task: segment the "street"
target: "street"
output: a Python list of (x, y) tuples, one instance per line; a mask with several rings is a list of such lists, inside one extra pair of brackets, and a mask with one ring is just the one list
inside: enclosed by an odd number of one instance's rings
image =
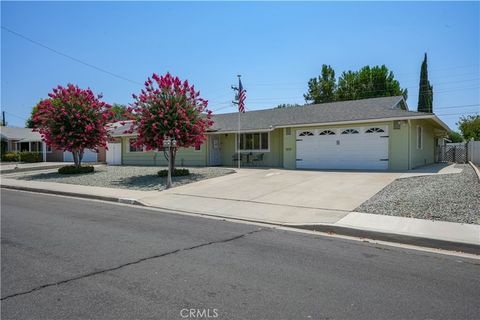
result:
[(251, 225), (150, 210), (101, 202), (1, 189), (1, 315), (3, 319), (229, 319), (475, 319), (480, 315), (480, 261), (476, 260), (369, 243), (268, 228)]

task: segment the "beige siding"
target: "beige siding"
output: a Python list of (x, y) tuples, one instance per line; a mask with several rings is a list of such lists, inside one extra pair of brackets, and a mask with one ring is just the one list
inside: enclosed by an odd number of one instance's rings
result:
[[(262, 163), (259, 163), (259, 165), (269, 167), (283, 167), (283, 157), (282, 153), (283, 147), (283, 129), (277, 129), (270, 132), (270, 137), (269, 141), (270, 145), (270, 151), (250, 152), (243, 152), (246, 154), (250, 154), (254, 155), (262, 153), (264, 154), (264, 159)], [(238, 164), (232, 160), (233, 156), (237, 153), (235, 145), (236, 141), (236, 134), (232, 133), (227, 134), (221, 134), (220, 139), (221, 157), (222, 165), (227, 166), (235, 166)]]
[[(125, 136), (122, 140), (122, 165), (135, 165), (158, 166), (166, 166), (167, 164), (163, 151), (159, 152), (155, 151), (141, 152), (129, 152), (129, 138)], [(198, 151), (193, 148), (180, 148), (177, 153), (176, 158), (176, 166), (206, 166), (207, 162), (207, 145), (204, 143), (199, 151)]]
[[(435, 146), (434, 129), (430, 122), (425, 120), (411, 120), (410, 133), (410, 140), (411, 162), (411, 168), (413, 168), (433, 163), (435, 158), (434, 155)], [(422, 148), (420, 149), (417, 148), (417, 127), (423, 127), (423, 139)]]

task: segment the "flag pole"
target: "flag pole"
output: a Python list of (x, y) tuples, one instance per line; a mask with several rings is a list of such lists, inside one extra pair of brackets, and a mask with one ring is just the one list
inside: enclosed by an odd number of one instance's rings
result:
[[(239, 109), (238, 111), (238, 132), (237, 137), (238, 141), (237, 148), (238, 153), (237, 155), (238, 169), (240, 169), (241, 165), (241, 157), (240, 144), (241, 138), (240, 134), (241, 128), (241, 113), (242, 113)], [(238, 75), (239, 80), (240, 82), (240, 79), (241, 75)], [(240, 87), (239, 88), (240, 90)], [(240, 92), (239, 93), (240, 95)]]
[(241, 137), (240, 138), (241, 120), (241, 113), (239, 110), (238, 115), (238, 129), (237, 140), (238, 138), (237, 145), (237, 149), (238, 153), (237, 157), (238, 165), (238, 169), (240, 169), (241, 163), (240, 145), (240, 141)]

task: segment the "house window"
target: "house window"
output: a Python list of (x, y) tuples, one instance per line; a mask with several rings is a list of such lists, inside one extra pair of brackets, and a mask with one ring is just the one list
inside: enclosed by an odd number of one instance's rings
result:
[(240, 138), (237, 142), (237, 150), (246, 151), (269, 151), (269, 132), (263, 132), (261, 133), (246, 133), (240, 134)]
[(30, 143), (28, 142), (18, 142), (17, 141), (16, 150), (22, 152), (26, 152), (30, 151)]
[(417, 149), (423, 149), (423, 127), (419, 126), (417, 126)]
[(384, 131), (384, 130), (380, 128), (374, 127), (375, 128), (371, 128), (365, 131), (365, 133), (383, 133)]
[(343, 131), (342, 130), (341, 134), (358, 134), (359, 132), (358, 130), (354, 129), (347, 129)]
[(301, 136), (313, 136), (315, 135), (311, 132), (309, 131), (306, 131), (302, 132), (298, 135)]
[(335, 132), (334, 132), (330, 130), (325, 130), (319, 133), (321, 134), (318, 135), (335, 135)]
[(143, 152), (144, 150), (143, 146), (136, 146), (133, 144), (137, 141), (135, 140), (137, 139), (131, 138), (129, 140), (129, 152)]

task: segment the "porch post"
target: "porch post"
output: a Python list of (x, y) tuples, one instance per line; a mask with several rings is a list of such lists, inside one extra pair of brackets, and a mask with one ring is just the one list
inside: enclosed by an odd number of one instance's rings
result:
[(33, 151), (31, 149), (32, 143), (33, 142), (29, 141), (29, 152)]

